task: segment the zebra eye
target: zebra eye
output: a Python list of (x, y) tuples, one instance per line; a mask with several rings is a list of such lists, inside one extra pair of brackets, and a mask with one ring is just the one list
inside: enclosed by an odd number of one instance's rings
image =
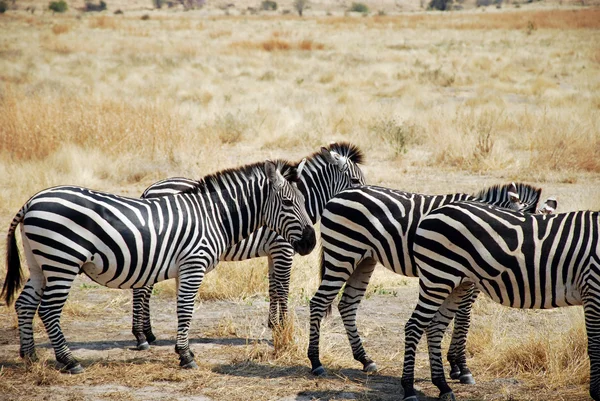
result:
[(293, 201), (289, 199), (283, 199), (283, 202), (282, 202), (284, 206), (288, 207), (292, 207), (293, 205)]

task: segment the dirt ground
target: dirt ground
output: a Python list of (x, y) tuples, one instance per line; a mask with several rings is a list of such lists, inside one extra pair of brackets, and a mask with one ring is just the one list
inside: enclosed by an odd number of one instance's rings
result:
[[(176, 331), (176, 308), (172, 296), (155, 296), (152, 301), (153, 323), (158, 340), (149, 351), (134, 351), (135, 340), (130, 332), (131, 292), (101, 288), (86, 277), (79, 277), (74, 285), (62, 319), (62, 327), (72, 350), (87, 370), (81, 375), (71, 376), (58, 373), (53, 367), (54, 355), (42, 325), (36, 317), (36, 336), (38, 351), (43, 361), (27, 369), (18, 356), (18, 335), (14, 310), (0, 305), (0, 400), (253, 400), (400, 400), (403, 341), (403, 327), (411, 312), (417, 297), (416, 281), (411, 279), (380, 286), (360, 306), (358, 322), (366, 349), (378, 364), (379, 372), (372, 375), (362, 373), (358, 362), (353, 361), (342, 323), (337, 310), (322, 326), (321, 348), (328, 374), (324, 379), (311, 376), (305, 352), (307, 344), (309, 295), (292, 294), (291, 303), (296, 315), (296, 342), (284, 357), (274, 355), (271, 332), (266, 325), (268, 305), (266, 294), (234, 301), (198, 301), (190, 331), (191, 345), (200, 368), (193, 371), (181, 370), (173, 350)], [(498, 377), (488, 374), (476, 356), (469, 359), (477, 382), (473, 387), (450, 382), (459, 400), (587, 400), (587, 385), (572, 385), (553, 390), (545, 383), (538, 383), (516, 377)], [(473, 328), (486, 326), (492, 313), (502, 313), (503, 333), (516, 337), (553, 326), (558, 330), (572, 322), (573, 307), (547, 311), (519, 311), (498, 307), (485, 300), (480, 302), (486, 306), (475, 310)], [(386, 177), (374, 159), (367, 169), (375, 170), (383, 185), (440, 194), (462, 185), (468, 192), (495, 183), (507, 181), (502, 177), (465, 175), (450, 173), (442, 176), (423, 171)], [(569, 183), (546, 183), (542, 196), (557, 196), (561, 212), (598, 198), (599, 178), (586, 176)], [(416, 373), (420, 401), (434, 400), (438, 392), (430, 382), (426, 348), (421, 344)], [(295, 269), (301, 269), (316, 260), (314, 252), (304, 263), (295, 263)], [(139, 188), (132, 188), (128, 192), (135, 193)]]

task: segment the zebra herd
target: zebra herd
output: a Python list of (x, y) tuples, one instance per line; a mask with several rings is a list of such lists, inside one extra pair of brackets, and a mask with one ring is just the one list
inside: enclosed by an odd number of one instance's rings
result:
[(492, 300), (511, 307), (540, 309), (583, 304), (591, 369), (590, 394), (593, 400), (600, 401), (600, 218), (598, 212), (555, 213), (556, 199), (550, 198), (538, 209), (541, 189), (519, 183), (492, 187), (475, 194), (421, 195), (367, 184), (359, 165), (364, 161), (362, 151), (352, 144), (338, 142), (295, 163), (280, 160), (256, 163), (211, 174), (198, 181), (185, 178), (166, 179), (151, 185), (139, 200), (72, 186), (53, 187), (40, 192), (28, 200), (10, 223), (7, 241), (7, 273), (2, 292), (7, 304), (11, 304), (23, 281), (15, 233), (19, 224), (30, 276), (16, 301), (21, 355), (27, 362), (36, 360), (32, 321), (37, 310), (45, 327), (62, 371), (78, 374), (84, 370), (71, 353), (60, 327), (60, 315), (75, 276), (83, 272), (96, 282), (112, 288), (134, 288), (132, 332), (140, 349), (147, 349), (155, 339), (150, 320), (149, 300), (153, 284), (171, 278), (177, 278), (177, 336), (175, 348), (183, 368), (197, 367), (188, 339), (194, 299), (205, 275), (220, 261), (236, 261), (266, 256), (269, 264), (269, 327), (285, 323), (293, 254), (308, 255), (317, 243), (312, 225), (321, 219), (321, 283), (310, 303), (310, 333), (308, 356), (315, 376), (326, 373), (319, 359), (320, 324), (341, 289), (342, 295), (338, 306), (354, 356), (368, 373), (378, 370), (375, 362), (366, 354), (356, 324), (357, 311), (377, 262), (397, 274), (419, 278), (419, 297), (414, 312), (405, 326), (405, 349), (402, 382), (404, 400), (418, 400), (413, 384), (416, 347), (424, 331), (427, 335), (432, 382), (439, 388), (442, 401), (456, 399), (445, 378), (440, 345), (445, 330), (454, 317), (455, 321), (449, 352), (450, 377), (466, 384), (475, 383), (466, 363), (465, 348), (472, 304), (480, 291), (488, 295)]

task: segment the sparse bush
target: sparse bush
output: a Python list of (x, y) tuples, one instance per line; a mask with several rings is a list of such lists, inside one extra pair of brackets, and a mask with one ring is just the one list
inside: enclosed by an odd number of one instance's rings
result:
[(5, 13), (8, 8), (8, 3), (7, 5), (6, 1), (0, 1), (0, 14)]
[[(452, 6), (452, 0), (431, 0), (428, 6), (430, 10), (431, 9), (443, 11), (450, 10)], [(488, 0), (483, 0), (486, 1)]]
[(407, 152), (408, 146), (414, 140), (416, 128), (413, 126), (398, 122), (393, 118), (388, 120), (381, 120), (371, 127), (371, 131), (375, 133), (388, 146), (393, 150), (394, 156), (398, 156)]
[(120, 15), (124, 14), (122, 10), (121, 9), (117, 9), (114, 13), (116, 15)]
[(261, 4), (261, 10), (268, 11), (276, 11), (278, 7), (277, 2), (270, 0), (263, 0)]
[(357, 2), (353, 3), (348, 11), (355, 12), (366, 14), (370, 11), (369, 10), (368, 6), (363, 3)]
[(54, 11), (52, 12), (62, 13), (68, 11), (68, 7), (67, 3), (63, 0), (59, 0), (61, 1), (53, 1), (49, 3), (49, 10)]
[(204, 0), (179, 0), (180, 4), (182, 4), (185, 10), (198, 9), (202, 8), (205, 5), (206, 1)]
[(492, 4), (493, 1), (491, 0), (476, 0), (476, 6), (479, 7), (486, 7)]
[(103, 11), (107, 9), (107, 6), (105, 1), (101, 0), (99, 3), (87, 2), (85, 4), (85, 11), (88, 12), (98, 12)]
[(150, 18), (151, 17), (147, 14), (145, 14), (141, 16), (141, 20), (149, 20)]
[(164, 4), (164, 0), (153, 0), (153, 4), (154, 8), (161, 9)]
[(294, 0), (293, 6), (301, 17), (303, 16), (303, 12), (305, 8), (306, 8), (308, 4), (308, 0)]
[(221, 117), (217, 118), (215, 123), (218, 137), (221, 143), (228, 144), (232, 144), (237, 143), (241, 140), (246, 129), (246, 124), (231, 113), (227, 113), (227, 114)]

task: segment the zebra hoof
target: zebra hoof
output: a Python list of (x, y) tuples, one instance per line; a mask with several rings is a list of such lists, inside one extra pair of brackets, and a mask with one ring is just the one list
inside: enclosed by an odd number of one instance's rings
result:
[(377, 366), (375, 362), (371, 362), (364, 366), (363, 371), (364, 372), (369, 373), (373, 373), (377, 372)]
[(415, 396), (411, 396), (404, 398), (403, 401), (418, 401), (418, 398)]
[(181, 365), (180, 366), (185, 369), (198, 369), (198, 367), (197, 363), (193, 360), (185, 364)]
[(324, 366), (319, 366), (319, 367), (312, 369), (311, 372), (314, 376), (324, 376), (326, 373), (324, 368), (322, 367)]
[(467, 374), (460, 375), (459, 379), (461, 384), (473, 385), (476, 383), (471, 373), (467, 373)]
[(149, 345), (148, 341), (146, 341), (137, 345), (137, 350), (143, 351), (148, 350), (150, 349), (150, 345)]
[(452, 364), (450, 373), (450, 377), (452, 380), (456, 380), (460, 379), (461, 375), (461, 372), (459, 367), (457, 366), (459, 365), (453, 365)]
[(456, 398), (453, 392), (451, 390), (450, 392), (443, 394), (440, 395), (439, 400), (442, 401), (456, 401)]
[(62, 373), (75, 374), (80, 374), (84, 372), (84, 368), (78, 363), (71, 367), (69, 367), (65, 366), (61, 371)]
[(150, 331), (151, 332), (145, 332), (144, 334), (146, 338), (147, 342), (148, 343), (150, 344), (155, 342), (156, 340), (156, 338), (154, 334)]

